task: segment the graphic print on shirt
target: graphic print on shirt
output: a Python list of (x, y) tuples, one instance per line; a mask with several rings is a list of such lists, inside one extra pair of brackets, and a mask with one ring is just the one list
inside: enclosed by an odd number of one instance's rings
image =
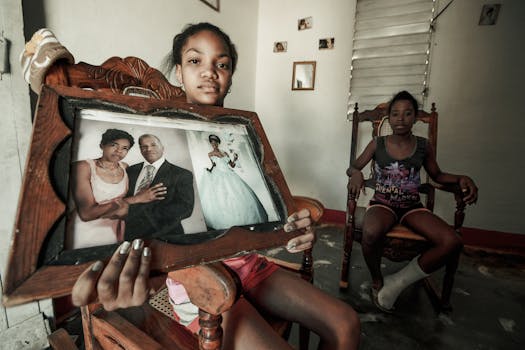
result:
[(418, 189), (420, 182), (420, 170), (413, 167), (409, 169), (405, 166), (404, 162), (395, 161), (382, 168), (376, 162), (375, 167), (376, 180), (375, 193), (375, 199), (379, 201), (394, 207), (405, 208), (409, 207), (420, 200)]

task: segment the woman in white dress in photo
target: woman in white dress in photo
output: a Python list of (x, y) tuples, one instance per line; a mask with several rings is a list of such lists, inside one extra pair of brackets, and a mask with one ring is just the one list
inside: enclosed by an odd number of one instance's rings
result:
[(268, 215), (261, 202), (255, 193), (250, 187), (233, 169), (236, 165), (238, 155), (234, 152), (232, 160), (227, 153), (220, 150), (219, 146), (221, 142), (219, 137), (213, 134), (208, 137), (213, 150), (207, 154), (212, 164), (211, 168), (207, 168), (200, 180), (199, 193), (207, 227), (217, 230), (235, 226), (263, 223), (268, 221)]

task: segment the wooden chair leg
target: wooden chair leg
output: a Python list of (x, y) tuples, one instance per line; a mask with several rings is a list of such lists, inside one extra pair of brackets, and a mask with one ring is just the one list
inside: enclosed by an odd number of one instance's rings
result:
[(213, 315), (199, 308), (199, 324), (201, 328), (199, 334), (199, 350), (217, 350), (221, 349), (222, 345), (222, 339), (223, 331), (221, 325), (222, 319), (222, 315)]
[(311, 248), (304, 251), (302, 260), (301, 269), (301, 277), (308, 282), (313, 284), (314, 275), (313, 264), (313, 248)]
[(444, 277), (441, 298), (441, 307), (443, 311), (449, 311), (453, 308), (451, 308), (450, 300), (456, 272), (459, 264), (460, 255), (462, 254), (460, 250), (455, 256), (450, 259), (445, 268), (445, 273)]
[(354, 214), (356, 207), (356, 201), (349, 198), (347, 210), (345, 227), (344, 232), (344, 236), (343, 255), (341, 273), (340, 281), (339, 286), (342, 289), (348, 289), (349, 270), (351, 257), (351, 253), (353, 245)]

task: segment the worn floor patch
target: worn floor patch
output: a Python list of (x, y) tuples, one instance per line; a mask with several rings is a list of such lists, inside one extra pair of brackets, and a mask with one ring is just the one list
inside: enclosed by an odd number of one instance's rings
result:
[(332, 265), (332, 262), (328, 260), (315, 260), (314, 263), (314, 268), (317, 267), (324, 265)]
[(385, 322), (387, 321), (387, 317), (384, 314), (380, 313), (367, 313), (363, 314), (360, 314), (359, 316), (361, 323), (372, 322)]
[(485, 276), (489, 277), (493, 277), (493, 275), (489, 272), (489, 268), (487, 266), (481, 265), (478, 267), (478, 271)]
[(514, 320), (505, 318), (498, 318), (498, 320), (500, 324), (506, 332), (514, 332), (514, 330), (516, 326), (516, 322)]

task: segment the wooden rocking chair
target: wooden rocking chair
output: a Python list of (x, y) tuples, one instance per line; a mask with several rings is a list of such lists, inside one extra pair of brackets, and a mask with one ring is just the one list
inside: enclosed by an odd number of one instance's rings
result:
[[(422, 236), (402, 225), (398, 224), (387, 233), (384, 244), (383, 256), (394, 262), (410, 260), (429, 247), (429, 242)], [(356, 198), (349, 193), (347, 203), (346, 220), (344, 234), (344, 251), (340, 283), (340, 288), (344, 289), (348, 288), (349, 268), (353, 241), (361, 241), (363, 219), (366, 207), (357, 206)], [(350, 154), (350, 165), (355, 161), (361, 130), (360, 125), (370, 123), (372, 137), (390, 134), (391, 130), (388, 121), (388, 103), (379, 104), (374, 110), (359, 112), (357, 102), (353, 113), (352, 128), (352, 136)], [(426, 197), (424, 204), (426, 208), (433, 211), (434, 207), (434, 197), (436, 189), (453, 193), (456, 201), (456, 209), (454, 217), (454, 228), (458, 234), (464, 220), (464, 214), (465, 204), (462, 199), (461, 189), (457, 186), (444, 186), (431, 183), (427, 174), (421, 177), (422, 184), (418, 191)], [(425, 283), (431, 293), (432, 299), (440, 309), (450, 309), (450, 298), (455, 274), (459, 261), (459, 253), (447, 263), (441, 292), (429, 279), (425, 279)], [(420, 110), (416, 118), (414, 133), (427, 138), (435, 153), (437, 142), (437, 124), (438, 114), (433, 103), (430, 113)], [(373, 177), (365, 178), (365, 187), (374, 189)], [(418, 132), (421, 123), (426, 124), (426, 132)]]

